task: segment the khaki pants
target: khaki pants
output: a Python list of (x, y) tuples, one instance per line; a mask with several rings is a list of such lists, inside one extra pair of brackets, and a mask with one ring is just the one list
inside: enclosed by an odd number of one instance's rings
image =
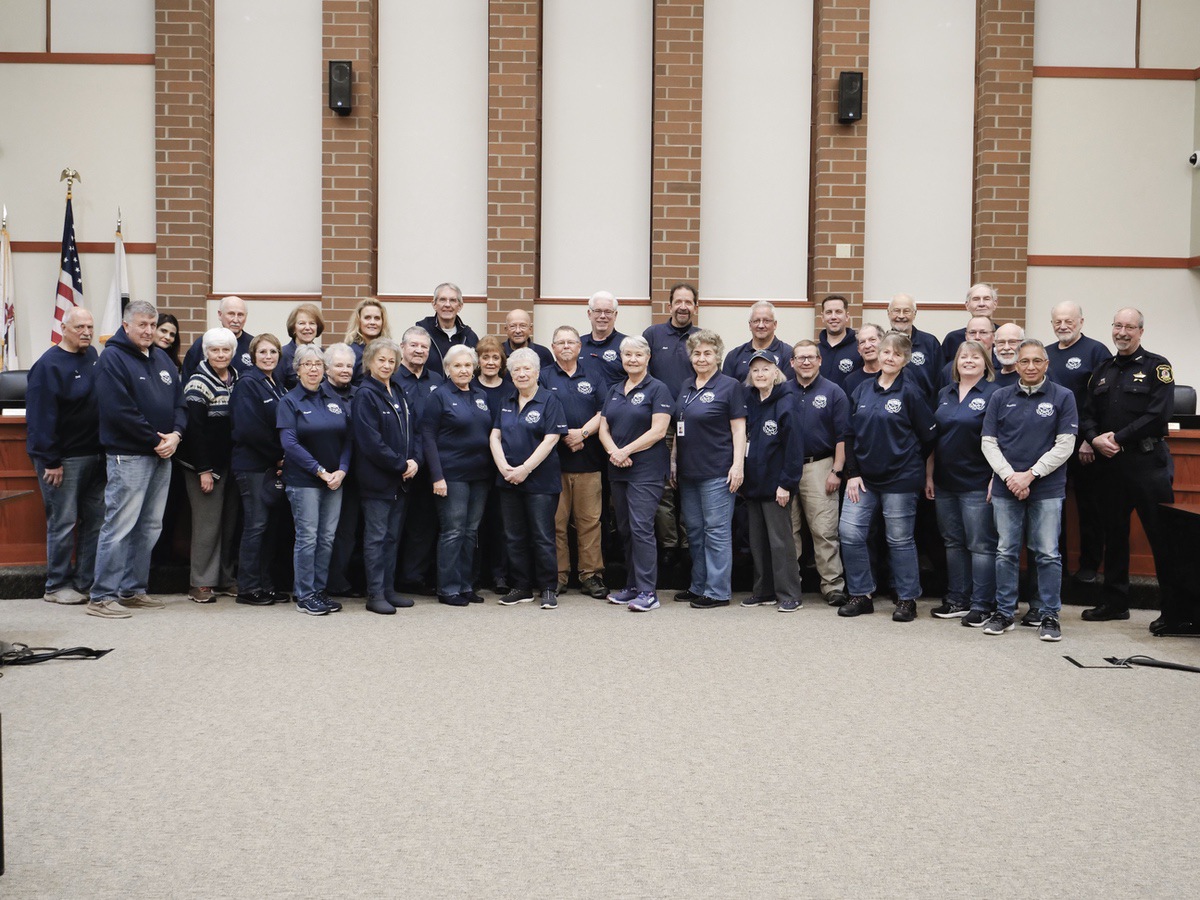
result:
[(815, 563), (821, 579), (821, 592), (824, 596), (833, 591), (845, 591), (842, 562), (839, 553), (839, 494), (826, 494), (825, 485), (833, 464), (833, 457), (823, 459), (805, 464), (796, 498), (798, 502), (792, 505), (792, 523), (797, 557), (802, 556), (801, 515), (806, 520), (813, 539)]
[(600, 517), (602, 506), (602, 491), (601, 474), (597, 472), (576, 473), (562, 472), (562, 488), (555, 518), (556, 534), (558, 579), (560, 583), (567, 581), (570, 573), (570, 562), (567, 532), (568, 521), (574, 516), (577, 537), (578, 559), (578, 573), (581, 581), (592, 575), (599, 575), (604, 567), (601, 549)]

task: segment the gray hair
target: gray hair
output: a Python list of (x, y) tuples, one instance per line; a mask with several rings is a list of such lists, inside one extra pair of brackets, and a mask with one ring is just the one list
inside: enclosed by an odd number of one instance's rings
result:
[(602, 290), (594, 293), (589, 299), (587, 303), (588, 310), (593, 310), (595, 300), (610, 300), (613, 304), (613, 310), (615, 311), (620, 307), (617, 298), (611, 292)]
[(886, 332), (880, 325), (870, 322), (865, 322), (859, 328), (856, 334), (861, 335), (864, 330), (869, 328), (874, 330), (881, 341)]
[(761, 300), (760, 301), (754, 302), (750, 308), (750, 318), (753, 319), (755, 310), (762, 308), (768, 309), (771, 313), (773, 319), (777, 319), (775, 306), (771, 301)]
[(905, 293), (898, 293), (890, 298), (888, 304), (887, 308), (890, 312), (896, 302), (903, 300), (907, 300), (912, 306), (914, 314), (918, 311), (918, 306), (917, 301), (912, 296)]
[(998, 303), (998, 293), (994, 286), (988, 283), (980, 282), (971, 286), (966, 294), (966, 302), (970, 301), (971, 295), (975, 288), (980, 287), (986, 288), (989, 292), (993, 304)]
[(473, 367), (478, 367), (478, 358), (474, 349), (462, 344), (458, 344), (450, 347), (444, 355), (443, 360), (443, 369), (451, 364), (460, 356), (467, 355), (471, 361)]
[(749, 369), (743, 383), (748, 387), (753, 387), (750, 371), (756, 362), (765, 362), (773, 367), (772, 386), (777, 386), (786, 382), (786, 377), (779, 366), (769, 360), (761, 358), (751, 360)]
[(564, 332), (568, 332), (573, 335), (578, 340), (580, 336), (577, 329), (570, 325), (559, 325), (554, 331), (552, 335), (552, 341), (557, 339), (560, 333)]
[(461, 290), (455, 283), (445, 282), (438, 285), (433, 292), (433, 300), (436, 301), (438, 294), (445, 288), (449, 288), (456, 294), (457, 302), (461, 304), (463, 301), (463, 295)]
[(507, 368), (511, 372), (515, 366), (522, 364), (531, 364), (535, 373), (540, 373), (540, 359), (535, 351), (527, 347), (515, 350), (507, 359)]
[(686, 345), (689, 357), (700, 344), (707, 344), (715, 348), (719, 367), (721, 359), (724, 355), (724, 347), (723, 340), (717, 332), (710, 329), (701, 329), (692, 333), (687, 339)]
[(395, 340), (386, 337), (382, 337), (373, 340), (366, 346), (363, 352), (362, 363), (364, 368), (367, 368), (381, 352), (390, 351), (395, 354), (398, 361), (400, 354), (400, 349), (399, 345)]
[(205, 354), (212, 348), (227, 347), (232, 350), (237, 348), (237, 339), (231, 330), (224, 327), (216, 327), (206, 331), (202, 338), (202, 349)]
[(311, 359), (316, 359), (322, 362), (323, 367), (325, 364), (325, 358), (321, 349), (312, 344), (302, 344), (297, 347), (293, 359), (293, 367), (297, 374), (300, 370), (302, 363)]
[(127, 324), (131, 324), (136, 316), (149, 316), (157, 319), (158, 314), (155, 306), (148, 301), (131, 301), (126, 307), (122, 316), (122, 321)]
[(624, 338), (621, 343), (619, 349), (622, 354), (627, 350), (637, 350), (643, 352), (648, 355), (651, 355), (651, 349), (649, 344), (643, 337), (636, 335), (632, 335)]
[(1029, 338), (1022, 340), (1018, 347), (1018, 355), (1022, 349), (1029, 347), (1035, 347), (1041, 351), (1042, 358), (1048, 358), (1043, 342), (1036, 339)]
[(413, 325), (404, 331), (401, 341), (403, 343), (407, 343), (411, 336), (420, 336), (431, 342), (431, 338), (429, 333), (424, 327), (417, 325)]
[(346, 353), (352, 360), (356, 359), (354, 351), (349, 344), (342, 342), (331, 344), (331, 345), (324, 350), (323, 358), (326, 368), (331, 368), (337, 357)]

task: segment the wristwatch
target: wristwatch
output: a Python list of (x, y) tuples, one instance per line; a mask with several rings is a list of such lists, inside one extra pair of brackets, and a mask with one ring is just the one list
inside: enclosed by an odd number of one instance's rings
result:
[(318, 476), (322, 475), (327, 474), (327, 470), (322, 466), (318, 464), (316, 473)]
[(584, 439), (586, 439), (590, 436), (588, 431), (585, 427), (584, 429), (581, 429), (581, 434)]
[(831, 474), (841, 479), (842, 477), (842, 470), (831, 470)]

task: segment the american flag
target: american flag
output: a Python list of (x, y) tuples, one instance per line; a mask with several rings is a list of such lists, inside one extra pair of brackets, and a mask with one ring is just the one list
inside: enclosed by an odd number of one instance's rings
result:
[(62, 338), (62, 321), (67, 312), (73, 307), (81, 305), (83, 300), (83, 290), (79, 257), (76, 247), (71, 197), (68, 192), (66, 206), (61, 255), (61, 270), (57, 289), (51, 338), (52, 344), (59, 344)]

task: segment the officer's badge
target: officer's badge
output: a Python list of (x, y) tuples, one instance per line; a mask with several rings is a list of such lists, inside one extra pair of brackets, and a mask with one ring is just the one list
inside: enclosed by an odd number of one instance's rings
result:
[(1157, 366), (1156, 375), (1159, 381), (1166, 384), (1173, 383), (1173, 374), (1171, 366), (1168, 364)]
[(1147, 375), (1143, 372), (1138, 372), (1133, 374), (1133, 379), (1135, 383), (1143, 383)]

